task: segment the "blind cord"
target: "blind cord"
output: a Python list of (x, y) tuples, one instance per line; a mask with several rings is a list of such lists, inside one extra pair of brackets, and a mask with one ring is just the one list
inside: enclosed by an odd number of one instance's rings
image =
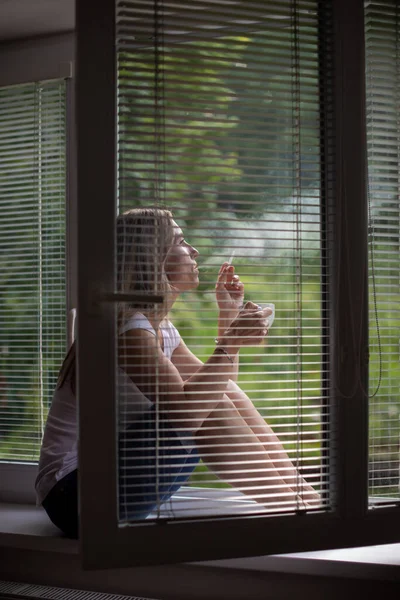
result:
[[(165, 198), (165, 183), (166, 177), (165, 164), (166, 160), (165, 133), (165, 66), (164, 43), (164, 7), (163, 0), (154, 0), (153, 26), (154, 30), (154, 184), (154, 205), (163, 207)], [(156, 504), (157, 518), (159, 519), (161, 515), (160, 474), (160, 409), (159, 386), (159, 364), (157, 358), (157, 353), (155, 364), (155, 428), (156, 462), (155, 466), (156, 472)], [(159, 292), (158, 270), (157, 266), (159, 261), (164, 243), (162, 229), (156, 222), (156, 236), (154, 248), (154, 259), (155, 265), (154, 272), (155, 278), (154, 285), (155, 293)], [(159, 312), (160, 306), (156, 303), (155, 308), (156, 321), (155, 326), (157, 344), (155, 348), (156, 354), (159, 348), (160, 316)], [(172, 498), (168, 502), (172, 512)], [(164, 406), (164, 411), (168, 410)]]
[[(368, 168), (368, 162), (367, 164), (367, 187), (368, 209), (368, 219), (369, 223), (368, 230), (368, 234), (371, 238), (370, 249), (371, 273), (372, 283), (373, 307), (375, 325), (376, 327), (378, 348), (379, 364), (379, 369), (378, 382), (375, 390), (372, 394), (368, 395), (369, 394), (368, 390), (363, 390), (365, 395), (370, 399), (376, 396), (380, 388), (382, 380), (382, 354), (381, 339), (379, 319), (377, 307), (376, 279), (375, 272), (374, 251), (372, 231), (372, 216), (371, 203), (370, 188)], [(369, 347), (368, 350), (368, 355), (367, 359), (369, 360)]]
[(43, 438), (45, 422), (44, 413), (44, 381), (43, 366), (44, 362), (43, 327), (43, 286), (44, 282), (43, 265), (44, 256), (43, 249), (43, 193), (42, 170), (42, 146), (43, 106), (42, 89), (40, 84), (36, 84), (35, 89), (35, 99), (37, 103), (35, 114), (35, 127), (37, 134), (37, 155), (35, 155), (37, 163), (37, 187), (38, 209), (38, 230), (39, 234), (38, 238), (39, 270), (39, 347), (38, 351), (39, 357), (38, 365), (39, 371), (39, 399), (40, 421), (40, 440)]
[[(339, 170), (342, 175), (340, 182), (339, 196), (342, 201), (339, 204), (338, 222), (342, 224), (342, 206), (346, 199), (346, 192), (343, 182), (344, 178), (343, 176), (345, 167), (343, 159), (343, 138), (342, 123), (341, 121), (338, 129), (339, 153)], [(338, 246), (339, 250), (338, 271), (336, 297), (338, 297), (342, 278), (341, 266), (342, 264), (342, 251), (343, 247), (342, 240), (342, 226), (340, 226), (338, 233)], [(342, 398), (349, 399), (353, 397), (357, 388), (358, 378), (357, 374), (353, 384), (351, 390), (346, 392), (339, 387), (337, 383), (338, 378), (335, 375), (335, 389)], [(353, 345), (353, 350), (354, 356), (356, 351), (356, 343), (354, 333), (354, 322), (351, 318), (351, 329)], [(340, 100), (341, 106), (341, 114), (343, 114), (344, 106), (345, 91), (343, 88)], [(335, 364), (335, 370), (337, 375), (337, 369), (341, 368), (341, 364), (344, 357), (340, 353), (340, 359)], [(343, 60), (341, 60), (341, 75), (342, 81), (344, 81), (343, 64)], [(344, 228), (345, 226), (345, 233), (344, 237), (348, 238), (347, 229), (347, 219), (345, 219)], [(350, 275), (348, 266), (347, 265), (346, 274), (348, 282), (350, 281)], [(343, 55), (342, 41), (340, 47), (340, 55)], [(334, 321), (334, 330), (337, 331), (337, 323)], [(347, 262), (349, 259), (349, 250), (347, 247)], [(340, 349), (340, 337), (337, 341)], [(349, 304), (351, 304), (351, 297), (349, 294)], [(349, 314), (352, 315), (352, 310)]]
[(303, 479), (299, 473), (300, 460), (303, 456), (302, 429), (302, 360), (301, 356), (302, 346), (302, 262), (301, 215), (302, 211), (301, 188), (301, 150), (300, 127), (300, 107), (301, 95), (299, 75), (300, 71), (300, 54), (298, 13), (299, 9), (297, 0), (293, 0), (291, 6), (292, 10), (291, 21), (293, 26), (292, 49), (292, 95), (293, 99), (292, 108), (293, 141), (295, 166), (294, 171), (294, 186), (296, 198), (296, 209), (295, 213), (296, 225), (296, 297), (297, 329), (297, 391), (296, 440), (296, 494), (297, 510), (299, 510), (303, 494)]
[[(359, 355), (359, 359), (356, 365), (355, 377), (353, 386), (350, 392), (345, 393), (336, 386), (340, 396), (347, 399), (353, 397), (358, 385), (360, 386), (363, 394), (366, 398), (374, 398), (377, 394), (381, 386), (383, 369), (382, 366), (382, 348), (379, 319), (377, 302), (375, 258), (374, 254), (373, 235), (372, 207), (370, 185), (369, 163), (367, 155), (366, 168), (366, 178), (367, 184), (366, 188), (367, 198), (368, 220), (368, 238), (372, 241), (369, 245), (369, 250), (371, 269), (372, 290), (374, 318), (377, 334), (379, 365), (379, 369), (378, 382), (375, 390), (371, 395), (364, 385), (361, 376), (361, 361), (369, 361), (369, 346), (367, 349), (367, 355), (362, 352), (361, 330), (358, 343), (355, 338), (355, 325), (353, 317), (355, 307), (353, 306), (350, 312), (351, 320), (351, 328), (354, 356)], [(346, 245), (347, 255), (347, 264), (346, 275), (349, 288), (351, 279), (349, 266), (350, 256), (350, 246), (348, 242)], [(342, 173), (344, 168), (342, 148), (343, 138), (340, 131), (340, 166)], [(361, 296), (361, 304), (360, 311), (362, 312), (364, 307), (365, 291), (365, 276), (363, 279), (363, 288)], [(347, 217), (345, 217), (345, 235), (346, 241), (349, 241), (348, 225)], [(341, 192), (343, 196), (343, 202), (346, 202), (346, 194), (342, 183)], [(341, 230), (339, 233), (339, 248), (342, 249), (341, 236)], [(346, 94), (344, 89), (341, 100), (343, 110), (343, 102)], [(365, 263), (362, 271), (368, 272), (368, 267)], [(351, 305), (351, 296), (349, 293), (349, 304)], [(340, 274), (339, 272), (338, 285), (340, 285)]]
[[(351, 390), (346, 393), (337, 386), (335, 386), (341, 397), (348, 399), (353, 397), (359, 385), (364, 396), (368, 398), (372, 398), (376, 396), (380, 388), (382, 379), (382, 355), (380, 329), (377, 305), (376, 282), (376, 275), (374, 257), (374, 250), (372, 240), (370, 247), (371, 272), (374, 315), (377, 333), (379, 361), (379, 370), (378, 383), (374, 392), (370, 394), (363, 384), (361, 376), (361, 361), (365, 360), (369, 361), (369, 350), (366, 356), (362, 351), (361, 330), (358, 342), (355, 337), (354, 308), (351, 295), (349, 293), (349, 304), (351, 307), (350, 315), (351, 319), (352, 351), (354, 356), (360, 355), (356, 366), (354, 382)], [(367, 196), (368, 220), (368, 236), (371, 237), (372, 225), (372, 215), (369, 172), (368, 157), (367, 158), (366, 164)], [(351, 276), (349, 267), (350, 261), (350, 246), (348, 242), (346, 246), (347, 261), (346, 276), (349, 289), (350, 287)], [(343, 141), (342, 130), (339, 131), (340, 149), (340, 169), (343, 174), (345, 167), (343, 160)], [(345, 214), (344, 224), (346, 242), (349, 241), (348, 224), (347, 216)], [(364, 276), (360, 311), (362, 312), (364, 307), (365, 289), (365, 278)], [(341, 193), (344, 204), (346, 201), (346, 192), (343, 185), (343, 176), (341, 179)], [(346, 93), (343, 89), (341, 100), (342, 110)], [(341, 236), (341, 229), (339, 232), (339, 244), (340, 254), (342, 249)], [(338, 280), (338, 286), (340, 286), (341, 277), (339, 271)], [(363, 272), (366, 272), (368, 268), (364, 262)], [(339, 257), (339, 265), (341, 265), (341, 261)]]
[[(379, 319), (377, 304), (376, 279), (375, 260), (373, 238), (373, 230), (372, 209), (370, 183), (370, 178), (368, 150), (366, 150), (366, 166), (367, 198), (368, 222), (368, 237), (370, 241), (369, 248), (371, 271), (373, 306), (374, 319), (376, 327), (378, 347), (379, 369), (378, 382), (375, 391), (371, 394), (369, 394), (369, 390), (364, 388), (360, 373), (359, 374), (359, 379), (360, 385), (365, 397), (372, 399), (376, 396), (380, 388), (382, 380), (382, 354), (381, 339)], [(363, 358), (369, 362), (369, 344), (368, 342), (367, 355)], [(373, 120), (373, 105), (371, 108), (371, 117)], [(361, 339), (360, 337), (359, 348), (361, 352)], [(364, 112), (364, 123), (367, 116)], [(372, 79), (371, 75), (371, 69), (369, 69), (369, 75)], [(370, 87), (372, 90), (372, 80), (370, 81)], [(372, 145), (372, 154), (373, 152), (373, 143)]]

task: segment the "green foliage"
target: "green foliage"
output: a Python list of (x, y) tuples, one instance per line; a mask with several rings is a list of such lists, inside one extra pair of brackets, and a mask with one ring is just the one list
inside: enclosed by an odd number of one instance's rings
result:
[[(164, 201), (184, 229), (189, 241), (199, 248), (203, 279), (197, 292), (177, 301), (171, 317), (191, 349), (203, 359), (213, 352), (217, 314), (213, 290), (219, 266), (236, 249), (235, 265), (246, 288), (246, 299), (276, 303), (276, 319), (266, 346), (241, 351), (240, 385), (279, 434), (289, 452), (296, 449), (289, 438), (295, 422), (302, 432), (302, 452), (316, 468), (321, 458), (321, 424), (324, 418), (321, 364), (320, 201), (320, 140), (318, 39), (316, 33), (303, 26), (300, 37), (302, 51), (294, 74), (290, 28), (276, 36), (273, 31), (251, 36), (236, 36), (172, 45), (164, 49), (161, 74), (155, 78), (153, 50), (121, 51), (118, 57), (118, 116), (119, 200), (121, 209)], [(44, 261), (39, 262), (38, 210), (28, 208), (38, 189), (35, 181), (26, 205), (18, 193), (12, 191), (3, 203), (0, 224), (0, 313), (9, 315), (2, 327), (0, 369), (11, 383), (4, 413), (4, 437), (0, 441), (0, 459), (36, 460), (40, 434), (64, 346), (64, 333), (59, 335), (60, 324), (65, 322), (65, 309), (56, 299), (65, 292), (63, 280), (45, 296), (40, 296), (40, 277), (47, 276), (50, 281), (54, 264), (63, 259), (64, 226), (57, 219), (63, 209), (50, 194), (44, 197), (45, 220), (41, 236)], [(370, 402), (371, 456), (398, 457), (400, 395), (398, 262), (383, 275), (377, 300), (381, 330), (383, 377), (380, 392)], [(379, 345), (372, 311), (370, 380), (372, 389), (379, 382)], [(191, 480), (198, 485), (222, 485), (201, 464)], [(394, 217), (385, 204), (372, 210), (376, 224), (384, 224)], [(399, 249), (394, 243), (375, 247), (384, 265)], [(15, 246), (10, 234), (29, 209), (34, 211), (21, 225), (19, 245)], [(21, 296), (19, 287), (25, 285), (28, 271), (32, 282), (31, 294)], [(66, 165), (54, 149), (48, 152), (49, 162), (58, 160), (61, 171)], [(33, 166), (16, 157), (15, 172)], [(40, 334), (43, 342), (40, 379), (38, 352)], [(46, 179), (49, 190), (56, 183), (49, 172)], [(21, 132), (14, 132), (13, 144), (21, 141)], [(23, 344), (14, 342), (23, 331)]]
[[(0, 146), (10, 150), (0, 175), (0, 350), (0, 459), (37, 460), (43, 427), (55, 384), (56, 375), (65, 350), (66, 335), (65, 234), (65, 105), (65, 81), (6, 88), (0, 91)], [(18, 119), (18, 126), (14, 129), (9, 125)]]

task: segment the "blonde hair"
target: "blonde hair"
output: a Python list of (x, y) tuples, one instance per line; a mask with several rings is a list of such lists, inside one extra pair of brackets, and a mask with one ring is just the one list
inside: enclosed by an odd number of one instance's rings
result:
[[(168, 293), (171, 289), (164, 266), (165, 259), (174, 239), (174, 227), (172, 213), (167, 209), (156, 207), (130, 209), (118, 216), (116, 225), (117, 283), (117, 293), (139, 293), (163, 295), (165, 301), (161, 305), (143, 301), (118, 304), (118, 320), (119, 324), (123, 323), (135, 313), (139, 311), (151, 315), (155, 313), (162, 319), (166, 314), (166, 308)], [(61, 388), (67, 379), (71, 381), (72, 389), (75, 393), (76, 361), (76, 346), (74, 342), (68, 352), (60, 369), (57, 384), (57, 389)]]
[(174, 229), (172, 213), (168, 210), (156, 207), (157, 208), (137, 208), (126, 211), (117, 218), (117, 291), (121, 293), (142, 293), (152, 295), (164, 295), (164, 304), (160, 306), (150, 302), (143, 302), (125, 303), (118, 306), (119, 319), (123, 322), (134, 312), (139, 310), (148, 314), (155, 313), (165, 316), (165, 307), (170, 287), (164, 266), (165, 259), (174, 239)]

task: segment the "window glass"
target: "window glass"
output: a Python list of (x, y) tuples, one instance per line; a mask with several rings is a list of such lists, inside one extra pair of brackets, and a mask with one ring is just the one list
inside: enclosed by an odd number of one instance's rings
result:
[[(193, 257), (199, 268), (199, 285), (188, 289), (175, 300), (169, 316), (192, 353), (205, 362), (214, 351), (219, 311), (214, 289), (222, 264), (230, 260), (244, 287), (244, 298), (263, 307), (272, 302), (276, 314), (265, 341), (241, 349), (238, 384), (262, 417), (273, 428), (291, 462), (292, 467), (262, 425), (254, 425), (270, 452), (268, 493), (277, 497), (267, 507), (276, 510), (294, 510), (276, 483), (275, 467), (297, 493), (297, 501), (311, 484), (320, 495), (318, 505), (328, 503), (323, 455), (328, 433), (325, 403), (328, 385), (323, 366), (322, 256), (324, 252), (320, 193), (320, 113), (317, 3), (266, 3), (255, 10), (240, 3), (228, 15), (209, 3), (193, 2), (185, 8), (164, 3), (158, 16), (158, 30), (154, 31), (153, 3), (142, 3), (140, 14), (124, 2), (118, 14), (118, 81), (119, 213), (136, 207), (166, 206), (185, 235), (182, 243), (194, 246), (199, 254)], [(163, 494), (158, 495), (154, 516), (206, 514), (261, 510), (254, 502), (249, 501), (202, 458), (175, 498), (163, 504)], [(120, 388), (120, 495), (123, 501), (144, 498), (142, 473), (132, 458), (140, 455), (145, 463), (149, 444), (157, 445), (155, 430), (174, 417), (174, 400), (155, 417), (143, 408), (128, 409)], [(254, 469), (253, 487), (257, 491), (261, 475), (250, 459), (243, 468), (231, 450), (239, 488), (244, 469)], [(209, 424), (209, 453), (216, 455), (225, 440)], [(164, 259), (162, 247), (166, 240), (149, 241), (155, 264)], [(118, 262), (129, 262), (129, 251), (118, 246)], [(136, 410), (144, 414), (138, 433)], [(162, 478), (162, 454), (156, 477)], [(200, 507), (192, 508), (191, 499), (201, 500)], [(231, 430), (218, 420), (227, 436)], [(120, 519), (129, 521), (129, 509)], [(231, 501), (220, 508), (222, 497)], [(155, 35), (157, 44), (147, 42)], [(125, 222), (127, 236), (131, 226)], [(252, 453), (251, 440), (246, 451)], [(194, 373), (189, 365), (187, 375)]]
[(4, 88), (0, 90), (0, 255), (0, 460), (37, 461), (42, 434), (57, 375), (66, 348), (65, 239), (66, 157), (65, 81), (53, 81)]
[(400, 380), (400, 255), (399, 238), (400, 224), (399, 201), (399, 156), (400, 123), (398, 117), (400, 94), (400, 8), (396, 1), (366, 3), (366, 83), (367, 105), (368, 160), (369, 244), (369, 345), (370, 349), (369, 392), (369, 476), (370, 498), (372, 505), (399, 499)]

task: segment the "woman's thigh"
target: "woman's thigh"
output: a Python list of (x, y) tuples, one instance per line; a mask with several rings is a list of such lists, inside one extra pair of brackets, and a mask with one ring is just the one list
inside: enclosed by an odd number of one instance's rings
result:
[(158, 503), (166, 502), (189, 478), (200, 459), (195, 447), (195, 443), (191, 435), (179, 434), (167, 421), (163, 420), (156, 424), (155, 408), (152, 407), (131, 424), (127, 430), (119, 435), (119, 506), (121, 519), (140, 519), (144, 518), (157, 507)]

